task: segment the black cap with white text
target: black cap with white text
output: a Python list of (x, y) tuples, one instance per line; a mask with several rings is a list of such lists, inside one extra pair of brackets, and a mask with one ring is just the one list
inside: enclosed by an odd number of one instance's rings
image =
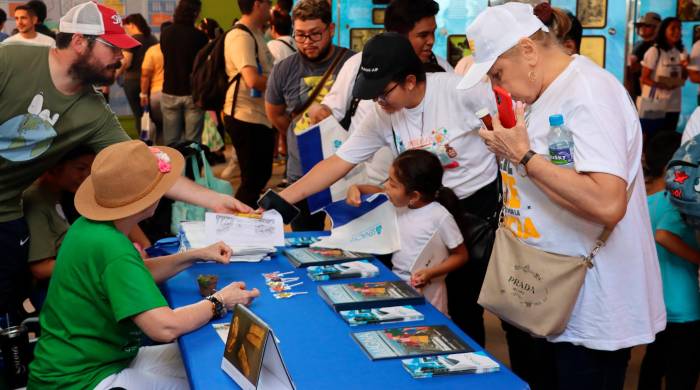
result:
[(386, 86), (394, 76), (403, 72), (417, 62), (420, 68), (420, 61), (407, 38), (400, 34), (392, 32), (378, 34), (370, 39), (363, 48), (360, 68), (353, 89), (353, 97), (365, 100), (374, 99), (383, 93)]

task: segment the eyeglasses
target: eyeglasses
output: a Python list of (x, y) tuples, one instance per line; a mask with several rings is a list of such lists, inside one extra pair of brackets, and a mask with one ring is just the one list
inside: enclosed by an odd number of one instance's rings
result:
[(303, 43), (306, 41), (307, 37), (312, 43), (317, 42), (321, 40), (324, 32), (328, 29), (328, 25), (322, 30), (317, 32), (313, 32), (309, 34), (307, 34), (299, 33), (295, 31), (293, 32), (293, 36), (296, 42), (299, 43)]
[(387, 104), (387, 101), (388, 95), (400, 85), (400, 83), (396, 83), (395, 85), (388, 90), (379, 95), (374, 99), (373, 100), (378, 102), (382, 104)]
[(117, 51), (121, 52), (122, 49), (107, 41), (99, 37), (86, 37), (87, 39), (99, 42), (103, 44), (105, 46), (110, 49), (114, 52), (118, 52)]

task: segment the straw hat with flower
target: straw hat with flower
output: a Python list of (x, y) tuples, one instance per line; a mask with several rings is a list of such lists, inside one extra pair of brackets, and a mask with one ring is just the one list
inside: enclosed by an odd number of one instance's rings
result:
[(171, 188), (181, 175), (184, 167), (184, 158), (177, 150), (163, 146), (149, 147), (140, 141), (134, 140), (111, 145), (97, 154), (91, 169), (91, 175), (82, 183), (75, 196), (75, 208), (86, 218), (99, 221), (109, 221), (132, 216), (146, 209), (156, 202)]

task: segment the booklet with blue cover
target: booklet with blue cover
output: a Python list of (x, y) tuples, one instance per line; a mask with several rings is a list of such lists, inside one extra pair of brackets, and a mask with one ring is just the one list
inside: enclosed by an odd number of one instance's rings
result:
[(483, 373), (496, 372), (500, 370), (500, 365), (492, 359), (483, 351), (435, 356), (429, 356), (402, 360), (403, 367), (415, 378), (426, 378), (444, 375), (474, 373), (478, 374)]
[(407, 357), (426, 356), (431, 355), (460, 353), (473, 351), (470, 347), (445, 325), (422, 326), (395, 328), (363, 332), (352, 333), (352, 336), (372, 360)]
[(318, 265), (322, 265), (335, 264), (350, 261), (373, 258), (374, 256), (370, 254), (352, 252), (339, 249), (317, 248), (300, 248), (288, 249), (284, 251), (285, 255), (293, 266), (297, 268)]
[(419, 321), (424, 319), (424, 315), (409, 305), (403, 306), (396, 306), (367, 309), (340, 311), (339, 314), (350, 326), (398, 322)]
[(363, 282), (323, 285), (318, 287), (319, 295), (333, 308), (337, 311), (346, 310), (353, 310), (369, 308), (415, 304), (420, 304), (424, 302), (424, 297), (404, 281)]
[(321, 281), (336, 279), (359, 278), (366, 278), (373, 277), (379, 274), (379, 270), (378, 267), (372, 264), (367, 260), (361, 260), (359, 261), (355, 261), (336, 264), (332, 265), (312, 266), (308, 267), (307, 270), (308, 275), (312, 280)]

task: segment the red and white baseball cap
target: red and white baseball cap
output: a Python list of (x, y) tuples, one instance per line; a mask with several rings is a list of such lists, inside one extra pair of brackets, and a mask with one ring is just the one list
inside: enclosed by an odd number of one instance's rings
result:
[(59, 32), (66, 33), (76, 33), (87, 35), (97, 36), (119, 48), (124, 49), (132, 48), (140, 45), (140, 43), (125, 32), (120, 15), (114, 10), (92, 1), (88, 1), (72, 8), (60, 19), (59, 28)]

